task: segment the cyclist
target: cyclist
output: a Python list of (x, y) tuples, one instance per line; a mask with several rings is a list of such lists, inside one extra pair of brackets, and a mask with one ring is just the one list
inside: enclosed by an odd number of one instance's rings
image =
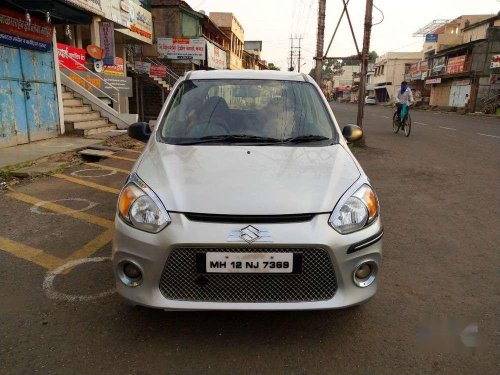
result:
[(411, 90), (408, 86), (408, 84), (405, 80), (401, 83), (401, 87), (400, 90), (398, 90), (396, 98), (397, 114), (397, 115), (402, 123), (404, 119), (401, 118), (401, 113), (403, 104), (407, 104), (407, 110), (408, 112), (408, 107), (414, 103), (414, 100), (413, 95)]

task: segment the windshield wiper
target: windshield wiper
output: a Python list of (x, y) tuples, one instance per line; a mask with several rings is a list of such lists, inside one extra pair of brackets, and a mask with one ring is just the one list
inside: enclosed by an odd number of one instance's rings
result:
[(318, 141), (333, 140), (329, 138), (324, 136), (318, 135), (308, 134), (310, 135), (302, 135), (294, 137), (284, 139), (283, 142), (286, 143), (299, 143), (314, 142)]
[(193, 141), (182, 142), (176, 143), (179, 145), (191, 145), (207, 143), (270, 143), (280, 143), (282, 140), (274, 138), (258, 136), (254, 135), (236, 134), (231, 134), (227, 135), (221, 135), (205, 136)]

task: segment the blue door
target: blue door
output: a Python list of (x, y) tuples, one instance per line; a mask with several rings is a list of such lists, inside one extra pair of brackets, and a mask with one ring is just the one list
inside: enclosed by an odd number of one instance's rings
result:
[(58, 113), (53, 56), (51, 52), (43, 52), (0, 46), (0, 148), (16, 145), (57, 136), (58, 128)]

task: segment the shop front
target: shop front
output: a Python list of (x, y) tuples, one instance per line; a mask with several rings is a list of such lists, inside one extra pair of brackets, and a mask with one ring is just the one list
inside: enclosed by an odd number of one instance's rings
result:
[(0, 7), (0, 148), (17, 145), (58, 136), (59, 117), (53, 45), (53, 26), (35, 15), (28, 15), (12, 8)]

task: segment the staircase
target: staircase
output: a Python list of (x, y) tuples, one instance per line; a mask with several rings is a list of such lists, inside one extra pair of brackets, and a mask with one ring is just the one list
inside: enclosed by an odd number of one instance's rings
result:
[(64, 118), (66, 133), (81, 136), (89, 136), (101, 133), (108, 132), (117, 128), (115, 124), (111, 123), (107, 118), (102, 116), (100, 112), (92, 110), (91, 106), (83, 103), (82, 99), (76, 97), (73, 91), (64, 86), (63, 87), (64, 90), (62, 95), (63, 101)]

